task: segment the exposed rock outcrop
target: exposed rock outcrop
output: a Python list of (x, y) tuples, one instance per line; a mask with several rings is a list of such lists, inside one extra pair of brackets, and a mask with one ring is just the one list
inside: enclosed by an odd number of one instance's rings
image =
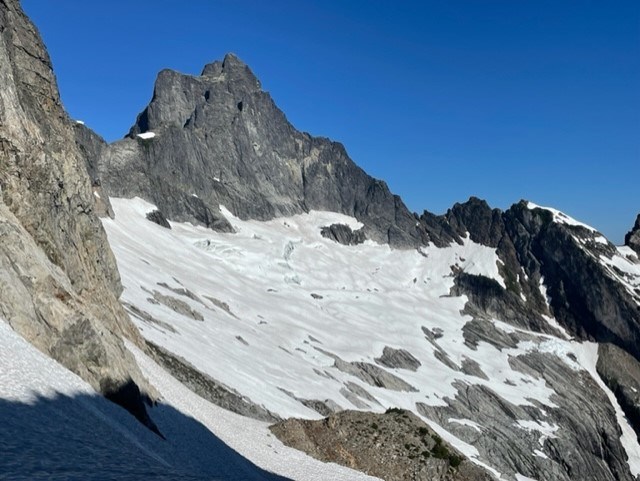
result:
[(632, 356), (617, 346), (610, 344), (600, 344), (598, 352), (597, 372), (614, 394), (636, 434), (640, 439), (640, 363)]
[(331, 224), (333, 225), (322, 227), (321, 232), (322, 236), (344, 245), (355, 245), (363, 243), (366, 239), (366, 235), (363, 229), (352, 230), (348, 225), (340, 224)]
[(535, 331), (558, 334), (557, 330), (545, 321), (545, 316), (554, 316), (570, 335), (581, 339), (616, 344), (640, 359), (640, 292), (633, 293), (624, 287), (625, 274), (608, 265), (606, 260), (619, 255), (618, 251), (597, 232), (583, 225), (557, 221), (552, 211), (530, 205), (523, 200), (504, 212), (490, 208), (485, 202), (473, 198), (464, 204), (457, 204), (443, 216), (431, 217), (431, 222), (447, 227), (453, 242), (460, 242), (467, 232), (471, 240), (495, 248), (502, 264), (499, 268), (507, 289), (490, 279), (463, 273), (457, 273), (453, 294), (470, 296), (466, 311), (475, 317), (492, 316)]
[(626, 234), (625, 239), (625, 245), (631, 247), (640, 257), (640, 213), (636, 219), (634, 226), (631, 231)]
[(84, 157), (91, 184), (95, 199), (96, 212), (99, 217), (114, 217), (114, 213), (107, 193), (102, 186), (98, 171), (98, 163), (100, 158), (107, 146), (106, 141), (92, 130), (80, 122), (73, 123), (76, 145)]
[(154, 210), (146, 214), (146, 219), (168, 229), (172, 229), (170, 224), (162, 212), (158, 210)]
[[(85, 159), (76, 146), (72, 124), (62, 107), (49, 57), (35, 28), (22, 11), (18, 0), (1, 0), (0, 5), (0, 150), (0, 315), (19, 333), (37, 347), (89, 382), (96, 389), (106, 393), (128, 385), (132, 379), (145, 391), (150, 391), (133, 358), (124, 346), (123, 337), (142, 345), (141, 338), (117, 300), (121, 290), (118, 271), (96, 211), (95, 197), (85, 167)], [(133, 411), (140, 406), (136, 393), (118, 398)]]
[(608, 266), (606, 260), (619, 255), (615, 247), (603, 239), (599, 233), (583, 226), (557, 222), (550, 211), (540, 208), (530, 209), (524, 201), (510, 208), (504, 215), (506, 230), (515, 248), (524, 274), (520, 280), (529, 284), (532, 290), (543, 278), (551, 311), (556, 319), (573, 335), (583, 339), (594, 340), (602, 343), (611, 342), (640, 358), (640, 294), (632, 295), (624, 286), (624, 275)]
[(270, 422), (275, 422), (281, 419), (263, 407), (256, 404), (246, 397), (232, 389), (204, 374), (199, 371), (185, 360), (150, 342), (147, 342), (148, 351), (155, 361), (192, 391), (207, 400), (219, 406), (236, 413), (252, 418)]
[(509, 359), (514, 370), (541, 378), (546, 386), (555, 392), (551, 399), (553, 406), (541, 405), (536, 402), (529, 405), (517, 405), (507, 401), (487, 386), (458, 383), (458, 391), (454, 399), (446, 398), (447, 406), (432, 406), (422, 403), (417, 404), (418, 412), (439, 424), (463, 441), (474, 446), (485, 459), (490, 459), (493, 467), (505, 475), (515, 476), (516, 473), (534, 479), (562, 481), (591, 479), (605, 481), (634, 480), (626, 463), (626, 455), (619, 440), (621, 433), (615, 413), (606, 396), (586, 371), (576, 371), (566, 359), (537, 352), (532, 352)]
[(450, 446), (412, 412), (391, 408), (384, 414), (343, 411), (318, 421), (288, 419), (269, 428), (284, 444), (301, 450), (322, 461), (338, 463), (390, 481), (492, 481), (495, 477), (469, 461), (460, 453)]
[(421, 366), (421, 362), (417, 359), (409, 352), (403, 349), (395, 349), (385, 345), (382, 355), (378, 358), (375, 359), (375, 362), (386, 367), (407, 369), (414, 372)]

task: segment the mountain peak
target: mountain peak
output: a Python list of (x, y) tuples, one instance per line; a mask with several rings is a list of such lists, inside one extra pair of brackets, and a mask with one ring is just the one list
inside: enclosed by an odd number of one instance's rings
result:
[(224, 75), (225, 79), (235, 84), (240, 83), (252, 90), (260, 90), (261, 85), (258, 79), (246, 63), (233, 53), (227, 53), (222, 61), (215, 61), (206, 65), (203, 70), (201, 76), (204, 77), (219, 78)]

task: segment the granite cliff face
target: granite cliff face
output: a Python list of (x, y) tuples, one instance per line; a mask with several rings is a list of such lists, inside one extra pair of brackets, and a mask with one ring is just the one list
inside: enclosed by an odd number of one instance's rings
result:
[(495, 247), (503, 265), (501, 269), (507, 289), (499, 289), (496, 293), (476, 291), (463, 279), (459, 280), (460, 291), (470, 294), (472, 304), (478, 304), (481, 310), (517, 324), (525, 322), (523, 326), (538, 331), (549, 331), (543, 316), (553, 315), (571, 335), (579, 339), (616, 344), (640, 359), (640, 292), (630, 279), (630, 275), (616, 267), (615, 259), (622, 255), (617, 248), (606, 240), (601, 234), (587, 226), (562, 218), (562, 214), (521, 201), (504, 212), (490, 208), (481, 201), (472, 198), (468, 203), (455, 206), (447, 215), (447, 223), (460, 233), (468, 231), (471, 239), (484, 245)]
[[(112, 396), (132, 380), (145, 389), (149, 390), (132, 357), (124, 347), (123, 338), (142, 345), (137, 329), (131, 323), (118, 301), (121, 285), (114, 258), (95, 210), (95, 200), (85, 168), (85, 159), (77, 148), (71, 123), (61, 104), (49, 57), (35, 28), (22, 11), (18, 0), (1, 0), (0, 5), (0, 179), (0, 314), (13, 328), (37, 347), (86, 380), (99, 391)], [(120, 403), (139, 403), (139, 392)]]

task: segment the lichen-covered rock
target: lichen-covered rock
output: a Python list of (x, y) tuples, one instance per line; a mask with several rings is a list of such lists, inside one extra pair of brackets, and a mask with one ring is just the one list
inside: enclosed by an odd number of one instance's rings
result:
[(96, 212), (95, 196), (85, 167), (85, 160), (76, 145), (72, 124), (62, 107), (48, 55), (35, 28), (24, 14), (17, 0), (1, 0), (0, 5), (0, 145), (0, 316), (34, 345), (82, 377), (100, 391), (105, 384), (125, 386), (132, 378), (145, 392), (150, 390), (131, 355), (124, 347), (123, 337), (142, 345), (139, 334), (118, 302), (121, 286), (115, 262)]

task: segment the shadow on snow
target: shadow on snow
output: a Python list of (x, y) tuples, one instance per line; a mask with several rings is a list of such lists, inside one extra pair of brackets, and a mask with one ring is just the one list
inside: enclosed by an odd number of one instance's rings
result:
[(122, 481), (151, 479), (158, 480), (253, 480), (284, 481), (288, 479), (259, 468), (223, 442), (198, 421), (165, 404), (159, 404), (149, 412), (166, 440), (161, 438), (143, 426), (129, 413), (98, 395), (80, 395), (71, 397), (59, 394), (52, 397), (35, 397), (30, 401), (12, 401), (0, 399), (0, 479), (21, 480), (100, 480), (117, 479)]

